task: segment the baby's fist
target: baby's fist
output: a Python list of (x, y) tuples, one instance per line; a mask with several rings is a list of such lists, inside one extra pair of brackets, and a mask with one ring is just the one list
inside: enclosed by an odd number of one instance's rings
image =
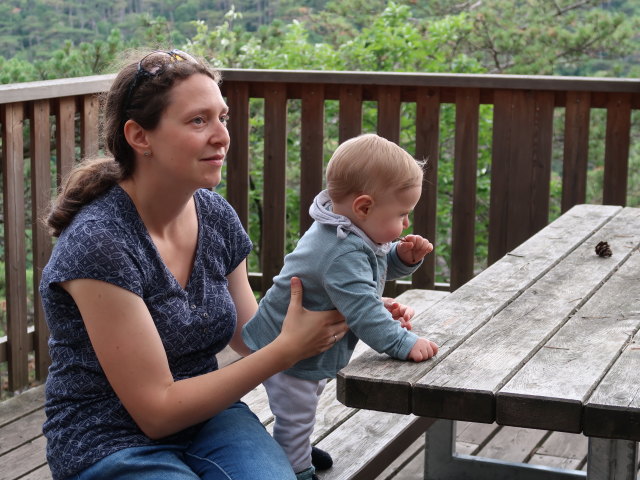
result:
[(433, 251), (433, 244), (423, 236), (410, 234), (404, 237), (397, 245), (397, 254), (404, 263), (408, 265), (413, 265), (421, 261), (425, 256)]
[(407, 359), (416, 362), (421, 362), (430, 358), (437, 354), (438, 350), (438, 346), (433, 342), (424, 338), (419, 337), (416, 342), (412, 348)]

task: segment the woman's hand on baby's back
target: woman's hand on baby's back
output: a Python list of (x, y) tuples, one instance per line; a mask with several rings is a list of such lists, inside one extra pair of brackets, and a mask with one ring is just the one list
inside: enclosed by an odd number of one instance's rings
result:
[(313, 311), (305, 309), (302, 304), (303, 287), (299, 278), (293, 277), (291, 281), (291, 298), (287, 314), (284, 321), (282, 331), (278, 339), (283, 340), (283, 344), (287, 347), (296, 358), (296, 362), (303, 359), (326, 351), (342, 339), (348, 330), (344, 317), (337, 310)]

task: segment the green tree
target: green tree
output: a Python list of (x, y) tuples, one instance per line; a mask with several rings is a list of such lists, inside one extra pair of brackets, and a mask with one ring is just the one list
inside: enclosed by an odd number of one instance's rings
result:
[[(469, 49), (474, 49), (480, 53), (480, 61), (493, 73), (568, 75), (586, 75), (606, 69), (609, 75), (619, 75), (625, 72), (624, 63), (619, 61), (637, 48), (635, 32), (639, 23), (630, 20), (624, 13), (600, 8), (601, 2), (595, 0), (579, 2), (554, 0), (530, 0), (528, 1), (505, 1), (483, 2), (478, 9), (471, 12), (474, 24), (468, 39)], [(611, 69), (613, 59), (616, 68)]]
[[(638, 75), (637, 31), (640, 6), (633, 1), (559, 0), (505, 0), (454, 2), (447, 0), (416, 1), (352, 0), (310, 1), (301, 6), (294, 0), (239, 0), (233, 8), (231, 1), (178, 0), (114, 1), (98, 0), (96, 10), (116, 20), (117, 26), (106, 40), (69, 41), (44, 59), (30, 64), (23, 55), (0, 59), (0, 81), (9, 82), (101, 73), (115, 53), (126, 46), (180, 46), (222, 67), (249, 68), (441, 72), (479, 73), (486, 72), (529, 74), (627, 76)], [(39, 0), (18, 0), (15, 8), (0, 7), (0, 27), (0, 44), (11, 48), (16, 35), (35, 52), (57, 39), (44, 25), (42, 31), (25, 34), (28, 7), (44, 4)], [(449, 104), (442, 106), (438, 212), (441, 219), (450, 219), (453, 168), (452, 145), (455, 111)], [(54, 10), (49, 19), (60, 29), (78, 29), (86, 40), (106, 29), (86, 7), (86, 2), (47, 1)], [(252, 215), (259, 220), (262, 161), (262, 101), (251, 100)], [(478, 160), (478, 225), (486, 225), (491, 158), (488, 149), (481, 148)], [(294, 188), (298, 173), (299, 143), (299, 101), (290, 102), (291, 129), (288, 140), (290, 189)], [(411, 106), (403, 106), (401, 144), (411, 152), (415, 139), (415, 112)], [(600, 201), (594, 196), (602, 176), (602, 153), (593, 148), (590, 153), (589, 201)], [(337, 102), (326, 102), (327, 155), (335, 148)], [(491, 107), (482, 106), (478, 143), (491, 144)], [(297, 237), (297, 196), (291, 193), (288, 207), (291, 245)], [(553, 214), (559, 210), (557, 198), (561, 183), (561, 168), (555, 162), (552, 182)], [(376, 131), (376, 111), (366, 103), (363, 118), (365, 131)], [(634, 143), (631, 152), (631, 181), (640, 169), (640, 152)], [(477, 240), (479, 269), (486, 249), (486, 233), (479, 228)], [(604, 134), (603, 119), (595, 119), (592, 139)], [(447, 239), (450, 227), (445, 220), (439, 226), (438, 237)], [(630, 180), (629, 196), (640, 202), (638, 189)], [(446, 242), (439, 241), (439, 253), (448, 255)], [(446, 281), (446, 265), (439, 280)], [(251, 232), (252, 238), (258, 238), (259, 230)]]
[(65, 43), (64, 47), (53, 52), (50, 59), (36, 62), (34, 66), (40, 79), (49, 79), (95, 75), (104, 72), (107, 67), (124, 46), (118, 30), (113, 30), (106, 41), (96, 41), (92, 43), (81, 43), (78, 47), (74, 47), (70, 41)]
[[(309, 16), (309, 21), (275, 22), (252, 35), (234, 26), (242, 14), (230, 11), (223, 23), (213, 28), (201, 22), (189, 48), (210, 59), (219, 66), (249, 68), (445, 72), (491, 72), (533, 74), (564, 73), (574, 65), (589, 64), (596, 52), (610, 51), (608, 66), (622, 65), (624, 58), (634, 52), (634, 20), (596, 7), (594, 2), (582, 2), (578, 5), (567, 2), (534, 0), (528, 2), (497, 0), (488, 5), (482, 2), (451, 7), (449, 1), (431, 5), (434, 16), (418, 18), (406, 2), (389, 2), (385, 8), (376, 12), (368, 9), (376, 1), (346, 0), (332, 5), (332, 12)], [(451, 219), (453, 148), (455, 113), (451, 106), (443, 105), (441, 115), (441, 148), (439, 166), (439, 188), (438, 211), (440, 219)], [(478, 193), (477, 269), (483, 268), (486, 257), (488, 234), (483, 228), (488, 219), (491, 155), (488, 149), (480, 148), (478, 160)], [(414, 140), (415, 113), (406, 107), (402, 114), (402, 145), (411, 151)], [(492, 109), (486, 106), (481, 109), (479, 145), (491, 145)], [(554, 171), (551, 186), (552, 198), (552, 216), (559, 213), (560, 171)], [(439, 254), (449, 258), (448, 244), (440, 240), (449, 236), (450, 226), (446, 220), (438, 225)], [(252, 180), (256, 190), (254, 215), (259, 216), (261, 181), (258, 175), (262, 165), (256, 163)], [(299, 158), (298, 133), (294, 126), (289, 137), (289, 158)], [(363, 120), (366, 131), (376, 131), (376, 111), (366, 107)], [(330, 129), (338, 112), (330, 103), (326, 110), (327, 124)], [(332, 32), (324, 41), (314, 41), (315, 32)], [(597, 172), (601, 171), (600, 163), (593, 161), (593, 182), (598, 182)], [(341, 17), (339, 22), (333, 22), (342, 10), (359, 14)], [(292, 222), (289, 237), (296, 240), (297, 223)], [(446, 264), (439, 273), (441, 281), (448, 281)], [(260, 125), (255, 125), (257, 135), (252, 145), (260, 145)], [(254, 162), (259, 162), (261, 149), (257, 146), (252, 157)], [(555, 5), (554, 14), (539, 14), (541, 9), (548, 9)], [(290, 207), (292, 219), (298, 214), (293, 203)], [(327, 19), (332, 25), (321, 25), (318, 19)], [(327, 138), (336, 138), (335, 132), (327, 131)], [(616, 49), (611, 48), (610, 39), (615, 39)], [(293, 105), (289, 113), (293, 116), (297, 113)], [(291, 177), (298, 175), (293, 165)]]

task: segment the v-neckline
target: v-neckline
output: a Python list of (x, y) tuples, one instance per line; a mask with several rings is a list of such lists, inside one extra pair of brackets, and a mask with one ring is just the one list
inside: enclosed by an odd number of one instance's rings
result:
[(141, 217), (134, 202), (124, 188), (117, 184), (117, 187), (124, 193), (130, 204), (137, 219), (138, 225), (144, 236), (151, 246), (158, 260), (162, 265), (166, 275), (170, 278), (172, 282), (180, 288), (184, 292), (188, 292), (198, 263), (201, 247), (201, 241), (200, 208), (197, 199), (197, 191), (193, 196), (197, 225), (197, 233), (196, 246), (190, 271), (185, 286), (181, 284), (171, 270), (169, 269)]

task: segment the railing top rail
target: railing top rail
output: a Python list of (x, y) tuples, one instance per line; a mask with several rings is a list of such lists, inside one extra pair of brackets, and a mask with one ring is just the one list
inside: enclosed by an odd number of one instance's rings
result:
[(16, 83), (12, 84), (0, 85), (0, 104), (24, 101), (29, 101), (79, 95), (99, 93), (108, 90), (115, 77), (114, 73), (105, 75), (100, 75), (30, 82)]
[(602, 92), (619, 92), (640, 93), (640, 79), (627, 78), (587, 77), (478, 74), (387, 72), (295, 70), (222, 69), (223, 80), (273, 82), (378, 85), (414, 86), (463, 87), (495, 89), (526, 89), (571, 91), (576, 90)]
[[(256, 82), (343, 84), (380, 85), (499, 89), (520, 89), (566, 91), (615, 92), (640, 93), (640, 79), (627, 78), (549, 76), (480, 74), (430, 73), (343, 71), (291, 70), (235, 69), (221, 69), (223, 80)], [(116, 75), (113, 74), (0, 85), (0, 104), (96, 93), (102, 92), (108, 89)]]

